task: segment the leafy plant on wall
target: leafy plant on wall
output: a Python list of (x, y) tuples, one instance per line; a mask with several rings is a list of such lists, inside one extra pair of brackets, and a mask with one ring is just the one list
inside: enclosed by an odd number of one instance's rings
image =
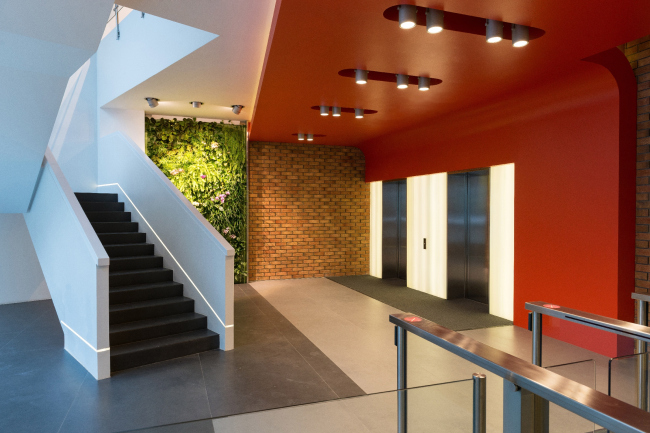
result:
[(246, 282), (246, 171), (245, 126), (225, 124), (218, 122), (201, 122), (194, 119), (174, 120), (146, 118), (146, 152), (151, 159), (197, 209), (224, 237), (236, 251), (234, 276), (236, 284)]

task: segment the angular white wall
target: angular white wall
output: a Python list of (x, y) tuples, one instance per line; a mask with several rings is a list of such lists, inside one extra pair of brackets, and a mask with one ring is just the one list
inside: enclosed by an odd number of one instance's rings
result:
[(17, 213), (26, 212), (35, 186), (45, 151), (69, 77), (96, 51), (113, 1), (109, 0), (64, 0), (52, 1), (30, 0), (4, 0), (0, 5), (3, 20), (0, 24), (0, 39), (2, 43), (0, 53), (0, 145), (0, 213)]
[(49, 299), (50, 295), (35, 250), (22, 214), (0, 214), (0, 257), (0, 304), (5, 304)]
[(78, 70), (70, 77), (48, 145), (74, 192), (95, 192), (97, 183), (97, 127), (98, 123), (97, 104), (97, 62), (95, 54)]

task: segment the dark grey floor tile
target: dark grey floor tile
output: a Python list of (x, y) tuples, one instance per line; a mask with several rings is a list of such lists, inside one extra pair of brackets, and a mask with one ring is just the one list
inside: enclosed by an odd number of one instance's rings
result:
[[(204, 420), (172, 425), (149, 428), (126, 432), (122, 433), (195, 433), (215, 433), (213, 422), (210, 418), (210, 420)], [(225, 432), (218, 432), (221, 433), (227, 433)]]
[(333, 399), (337, 396), (287, 340), (281, 340), (240, 347), (228, 352), (207, 352), (200, 355), (206, 382), (212, 415), (216, 417)]
[(339, 398), (344, 398), (365, 395), (366, 393), (329, 358), (321, 351), (309, 340), (301, 334), (301, 336), (287, 336), (288, 340), (306, 361), (319, 375), (336, 394)]
[(37, 326), (30, 327), (17, 334), (6, 344), (0, 348), (0, 356), (5, 353), (10, 352), (25, 352), (37, 350), (52, 349), (62, 349), (64, 346), (64, 336), (60, 323), (56, 322), (52, 324), (41, 323)]
[(0, 333), (0, 350), (14, 338), (20, 333)]
[(365, 395), (365, 392), (316, 346), (262, 296), (249, 285), (246, 289), (247, 294), (264, 313), (273, 325), (273, 326), (286, 340), (290, 342), (297, 351), (339, 397), (350, 397), (354, 396)]
[(250, 316), (259, 316), (264, 314), (255, 304), (251, 299), (244, 295), (243, 297), (238, 298), (236, 297), (234, 301), (234, 307), (235, 319), (241, 319)]
[(211, 417), (202, 370), (198, 355), (185, 357), (124, 371), (102, 381), (89, 380), (85, 381), (79, 392), (62, 427), (60, 432), (112, 432), (138, 429), (207, 418)]
[(30, 326), (33, 326), (43, 314), (53, 309), (53, 304), (51, 300), (46, 300), (42, 301), (38, 301), (10, 304), (6, 304), (0, 305), (0, 333), (10, 333), (19, 332)]
[(259, 315), (255, 316), (248, 316), (245, 318), (235, 318), (234, 336), (235, 348), (258, 345), (265, 343), (269, 343), (285, 341), (285, 338), (278, 332), (272, 319), (264, 315)]
[(62, 349), (25, 352), (3, 352), (0, 356), (0, 432), (57, 432), (88, 373), (76, 360)]

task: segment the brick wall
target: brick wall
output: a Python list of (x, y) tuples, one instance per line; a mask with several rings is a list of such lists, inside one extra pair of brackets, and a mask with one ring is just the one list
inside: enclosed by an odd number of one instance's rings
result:
[(367, 274), (369, 270), (369, 185), (365, 183), (365, 158), (358, 148), (301, 144), (250, 142), (249, 150), (249, 281), (277, 279)]
[(638, 86), (637, 101), (637, 167), (636, 190), (637, 194), (636, 209), (637, 222), (636, 229), (636, 253), (635, 286), (637, 291), (648, 292), (650, 288), (649, 274), (650, 270), (649, 260), (650, 256), (650, 172), (650, 36), (645, 37), (628, 43), (622, 47), (637, 77)]

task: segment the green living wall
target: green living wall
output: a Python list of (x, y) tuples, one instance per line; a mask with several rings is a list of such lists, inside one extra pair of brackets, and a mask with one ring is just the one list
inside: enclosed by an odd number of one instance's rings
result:
[(146, 118), (146, 152), (151, 159), (197, 209), (224, 237), (236, 250), (234, 276), (236, 284), (246, 282), (246, 131), (245, 125), (234, 125), (217, 122), (202, 122), (191, 119), (175, 120)]

